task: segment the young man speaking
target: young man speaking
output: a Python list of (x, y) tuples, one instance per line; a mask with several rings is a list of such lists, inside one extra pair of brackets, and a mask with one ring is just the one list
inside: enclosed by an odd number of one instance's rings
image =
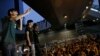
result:
[(16, 47), (15, 34), (16, 26), (15, 22), (18, 20), (20, 20), (20, 27), (17, 29), (22, 30), (22, 17), (23, 17), (30, 12), (31, 8), (27, 9), (25, 13), (18, 15), (18, 11), (17, 10), (12, 8), (13, 9), (9, 9), (8, 12), (8, 16), (4, 18), (1, 20), (2, 26), (2, 40), (1, 38), (2, 42), (2, 56), (16, 56)]

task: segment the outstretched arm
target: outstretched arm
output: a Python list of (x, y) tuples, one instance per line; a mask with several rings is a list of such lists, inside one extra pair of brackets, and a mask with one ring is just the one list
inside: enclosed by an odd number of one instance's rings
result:
[(16, 17), (16, 20), (22, 19), (22, 17), (26, 16), (28, 13), (29, 15), (29, 13), (31, 10), (31, 8), (29, 8), (24, 12), (26, 13), (21, 14)]

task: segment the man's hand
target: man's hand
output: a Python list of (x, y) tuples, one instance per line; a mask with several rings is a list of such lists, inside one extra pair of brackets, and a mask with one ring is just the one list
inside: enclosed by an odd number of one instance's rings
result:
[(24, 15), (25, 14), (29, 13), (32, 9), (33, 8), (29, 8), (25, 11)]
[(16, 17), (16, 20), (22, 19), (22, 17), (26, 16), (28, 13), (29, 15), (29, 13), (31, 10), (31, 8), (29, 8), (24, 12), (26, 13), (21, 14)]

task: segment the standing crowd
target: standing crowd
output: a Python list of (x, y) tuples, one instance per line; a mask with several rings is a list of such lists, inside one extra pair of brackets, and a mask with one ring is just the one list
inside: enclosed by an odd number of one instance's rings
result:
[(83, 38), (71, 40), (69, 44), (67, 44), (67, 41), (66, 41), (62, 43), (55, 43), (51, 46), (48, 48), (43, 48), (42, 52), (43, 56), (100, 56), (100, 42), (95, 40), (97, 39), (91, 35), (87, 35), (85, 39), (83, 36)]

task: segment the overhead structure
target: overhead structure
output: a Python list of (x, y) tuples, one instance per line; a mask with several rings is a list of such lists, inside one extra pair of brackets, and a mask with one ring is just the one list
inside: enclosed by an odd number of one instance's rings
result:
[(66, 21), (69, 22), (74, 22), (78, 20), (85, 14), (86, 14), (86, 11), (87, 13), (90, 8), (92, 4), (93, 0), (22, 0), (26, 3), (41, 15), (48, 21), (49, 21), (54, 29), (61, 28), (59, 27), (63, 26)]

